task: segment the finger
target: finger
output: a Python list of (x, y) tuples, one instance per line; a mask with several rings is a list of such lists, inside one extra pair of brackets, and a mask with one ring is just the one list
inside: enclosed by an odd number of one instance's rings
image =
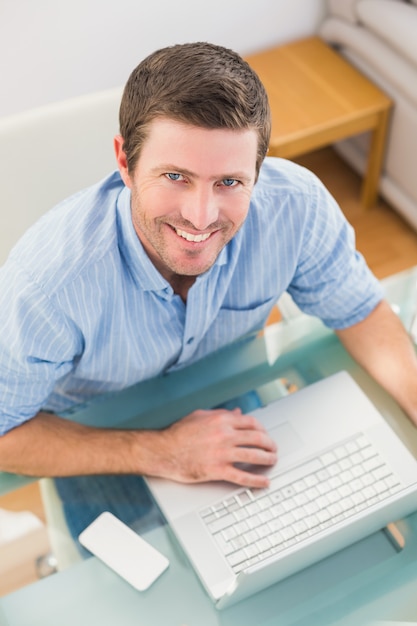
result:
[(267, 451), (257, 448), (253, 448), (239, 447), (234, 450), (233, 455), (233, 463), (241, 463), (249, 465), (255, 465), (272, 466), (276, 464), (277, 460), (277, 454), (272, 451)]
[(237, 429), (248, 430), (257, 430), (265, 432), (266, 430), (262, 423), (252, 416), (248, 414), (242, 414), (236, 415), (236, 419), (233, 422), (234, 427)]
[(263, 449), (268, 451), (277, 452), (277, 447), (276, 442), (268, 435), (266, 431), (238, 430), (235, 434), (235, 445), (241, 447), (254, 448), (258, 448)]
[(227, 473), (223, 479), (227, 481), (243, 487), (254, 488), (267, 488), (270, 482), (268, 476), (261, 474), (254, 473), (243, 470), (232, 466), (228, 469)]

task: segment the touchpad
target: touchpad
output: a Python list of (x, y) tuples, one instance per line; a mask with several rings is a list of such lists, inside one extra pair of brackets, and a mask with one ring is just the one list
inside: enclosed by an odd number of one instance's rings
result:
[(269, 429), (269, 434), (276, 443), (278, 447), (278, 456), (281, 458), (291, 453), (300, 448), (304, 443), (299, 435), (291, 425), (290, 423), (284, 421), (284, 423)]

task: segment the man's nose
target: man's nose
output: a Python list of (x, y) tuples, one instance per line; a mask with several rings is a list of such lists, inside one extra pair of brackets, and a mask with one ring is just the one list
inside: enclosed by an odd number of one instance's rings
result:
[(212, 189), (202, 188), (197, 188), (190, 193), (185, 201), (181, 211), (182, 217), (193, 225), (196, 230), (204, 230), (217, 221), (219, 213), (218, 202)]

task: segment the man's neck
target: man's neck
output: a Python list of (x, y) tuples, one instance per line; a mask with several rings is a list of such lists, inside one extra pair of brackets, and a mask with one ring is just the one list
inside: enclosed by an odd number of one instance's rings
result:
[(196, 276), (173, 275), (168, 281), (173, 289), (175, 294), (179, 295), (184, 302), (186, 302), (189, 289), (190, 289), (196, 280)]

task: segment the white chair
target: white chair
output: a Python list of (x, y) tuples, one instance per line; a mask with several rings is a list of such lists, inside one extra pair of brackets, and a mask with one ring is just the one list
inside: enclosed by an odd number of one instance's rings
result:
[(112, 138), (118, 131), (118, 109), (122, 92), (121, 87), (48, 105), (12, 116), (0, 118), (0, 185), (2, 201), (0, 212), (0, 266), (4, 261), (12, 246), (28, 227), (45, 212), (61, 200), (81, 189), (96, 182), (116, 168)]
[[(83, 188), (96, 182), (115, 169), (116, 163), (113, 151), (113, 137), (118, 131), (118, 110), (122, 92), (121, 87), (52, 104), (16, 115), (0, 118), (0, 185), (2, 200), (0, 212), (0, 266), (4, 263), (10, 250), (19, 237), (45, 212), (61, 200)], [(68, 531), (58, 493), (52, 480), (43, 478), (40, 483), (51, 547), (57, 561), (57, 569), (63, 569), (81, 558)]]

